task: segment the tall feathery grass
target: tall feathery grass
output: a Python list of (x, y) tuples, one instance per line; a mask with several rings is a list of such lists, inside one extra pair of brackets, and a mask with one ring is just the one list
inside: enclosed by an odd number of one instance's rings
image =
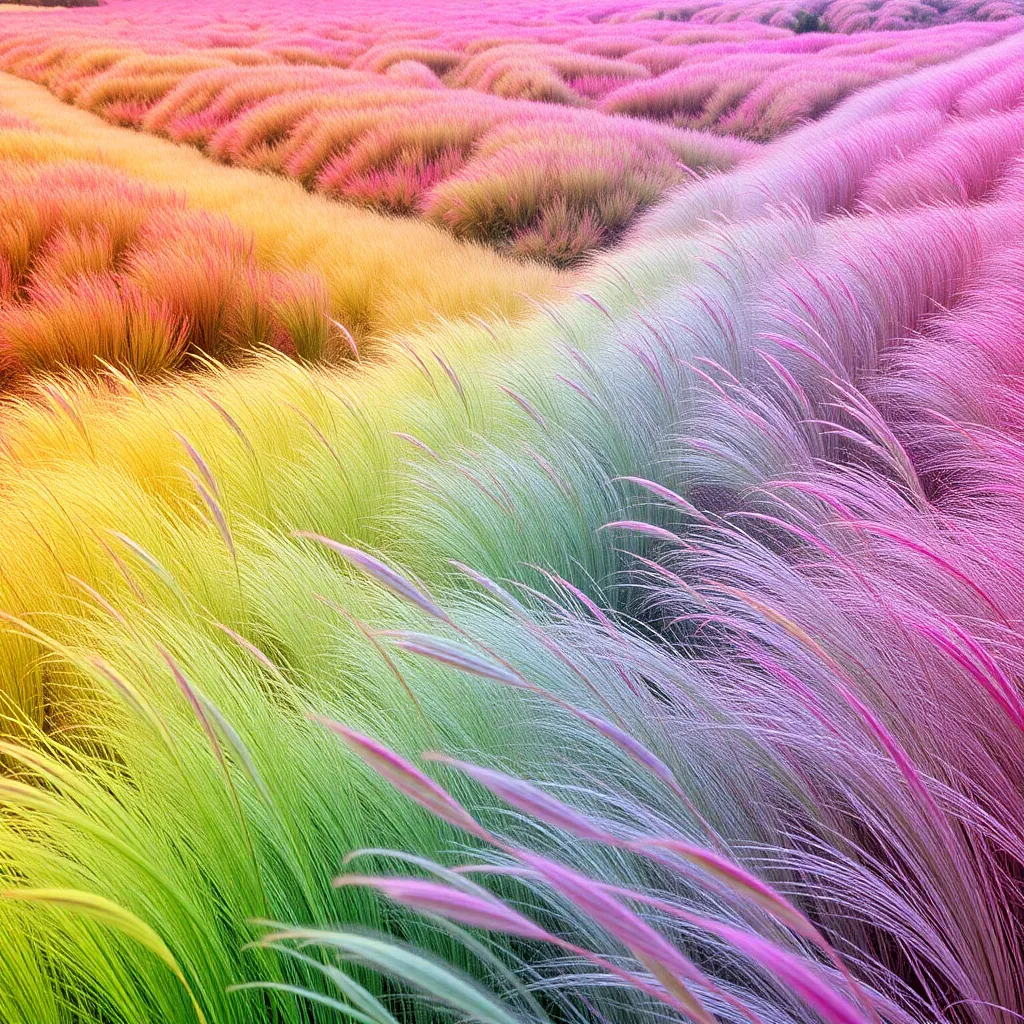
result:
[[(505, 937), (494, 948), (467, 941), (487, 990), (442, 967), (431, 972), (406, 948), (386, 940), (369, 948), (358, 933), (273, 924), (262, 944), (286, 953), (297, 944), (343, 958), (357, 956), (459, 1015), (485, 1021), (571, 1019), (807, 1020), (1001, 1020), (1021, 1012), (1021, 907), (1019, 613), (1019, 424), (1005, 413), (1017, 398), (1013, 358), (1013, 319), (971, 331), (988, 296), (1006, 294), (1024, 226), (1019, 211), (996, 201), (987, 208), (930, 211), (826, 226), (805, 249), (791, 234), (792, 263), (738, 304), (723, 303), (715, 285), (697, 292), (712, 330), (673, 330), (670, 299), (645, 314), (658, 346), (634, 354), (664, 395), (685, 396), (654, 480), (627, 480), (647, 493), (630, 515), (607, 526), (648, 539), (610, 601), (557, 578), (557, 594), (527, 596), (477, 575), (494, 617), (486, 624), (438, 623), (427, 633), (391, 630), (385, 637), (402, 657), (450, 666), (481, 686), (532, 693), (542, 737), (525, 781), (499, 755), (474, 764), (427, 752), (435, 778), (480, 785), (473, 803), (447, 793), (415, 766), (345, 724), (325, 723), (350, 749), (405, 795), (465, 832), (470, 849), (438, 863), (412, 859), (397, 876), (366, 870), (378, 850), (354, 854), (335, 882), (341, 891), (369, 890), (420, 918)], [(502, 973), (480, 955), (509, 945)], [(734, 276), (742, 257), (726, 244), (718, 252)], [(343, 1000), (325, 973), (315, 991)]]
[[(966, 103), (1019, 63), (1021, 43), (1016, 40), (856, 98), (746, 167), (696, 185), (647, 217), (565, 303), (544, 306), (529, 325), (454, 323), (395, 341), (394, 358), (347, 371), (303, 366), (278, 356), (175, 386), (109, 378), (44, 382), (3, 414), (0, 594), (5, 711), (0, 839), (0, 1008), (10, 1021), (303, 1021), (437, 1019), (617, 1021), (1000, 1022), (1024, 1011), (1020, 979), (1019, 497), (1013, 302), (1024, 227), (1016, 162), (998, 159), (971, 173), (976, 198), (877, 205), (865, 197), (879, 174), (901, 164), (938, 175), (977, 148)], [(425, 750), (453, 759), (430, 780), (411, 761)], [(1008, 119), (985, 117), (997, 147)], [(918, 111), (929, 131), (914, 135), (905, 112)]]

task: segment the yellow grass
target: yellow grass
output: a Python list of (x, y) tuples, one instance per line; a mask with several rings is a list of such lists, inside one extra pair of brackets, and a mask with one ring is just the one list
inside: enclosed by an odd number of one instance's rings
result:
[(65, 105), (41, 87), (0, 73), (0, 109), (28, 119), (41, 130), (34, 132), (7, 129), (0, 133), (0, 160), (61, 161), (71, 159), (93, 161), (115, 167), (141, 180), (183, 192), (191, 205), (225, 215), (254, 238), (257, 258), (266, 265), (317, 269), (326, 281), (333, 314), (357, 337), (370, 338), (417, 328), (437, 318), (456, 319), (472, 314), (516, 317), (528, 310), (525, 297), (551, 297), (571, 279), (551, 269), (509, 260), (484, 247), (456, 240), (430, 225), (391, 218), (309, 194), (297, 183), (247, 170), (216, 165), (195, 150), (108, 124), (90, 113)]
[[(182, 437), (197, 447), (217, 478), (219, 499), (245, 571), (265, 555), (266, 536), (297, 527), (389, 547), (388, 514), (403, 501), (404, 468), (412, 450), (402, 430), (442, 447), (490, 430), (510, 415), (495, 408), (490, 376), (505, 361), (540, 345), (541, 325), (517, 325), (532, 309), (530, 301), (566, 293), (573, 278), (546, 268), (516, 263), (420, 223), (391, 219), (308, 194), (296, 182), (212, 163), (193, 149), (109, 125), (89, 113), (64, 105), (40, 87), (0, 74), (0, 112), (29, 120), (33, 128), (0, 130), (0, 163), (90, 161), (110, 166), (142, 182), (183, 192), (190, 206), (225, 216), (253, 237), (257, 257), (271, 266), (315, 269), (326, 281), (333, 314), (365, 337), (399, 333), (419, 353), (413, 358), (385, 342), (375, 358), (343, 368), (314, 370), (273, 355), (240, 369), (155, 385), (103, 382), (94, 375), (42, 383), (33, 398), (4, 403), (0, 416), (0, 614), (16, 615), (69, 640), (78, 635), (85, 594), (76, 580), (84, 580), (116, 602), (130, 602), (156, 579), (145, 560), (152, 556), (205, 608), (225, 621), (238, 621), (236, 569), (194, 486), (195, 468)], [(0, 720), (13, 712), (42, 722), (47, 693), (59, 684), (38, 645), (5, 628), (0, 633)], [(458, 397), (442, 365), (456, 365), (465, 376), (466, 394)], [(123, 532), (149, 553), (141, 556), (117, 537)], [(475, 319), (493, 312), (489, 327)]]

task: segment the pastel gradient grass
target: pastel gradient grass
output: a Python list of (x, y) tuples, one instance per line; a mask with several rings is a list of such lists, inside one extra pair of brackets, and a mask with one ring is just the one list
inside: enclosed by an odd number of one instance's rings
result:
[[(1015, 312), (1017, 253), (1024, 237), (1012, 82), (1022, 43), (1013, 38), (959, 61), (859, 95), (739, 169), (694, 185), (645, 217), (563, 304), (545, 306), (529, 325), (452, 323), (396, 340), (394, 358), (344, 370), (307, 368), (278, 356), (174, 386), (67, 380), (4, 410), (1, 605), (12, 618), (1, 652), (9, 710), (0, 927), (2, 1015), (12, 1021), (205, 1020), (387, 1020), (372, 996), (401, 1019), (438, 1019), (441, 1003), (474, 1020), (690, 1020), (1003, 1022), (1024, 1010), (1021, 986), (1020, 523)], [(412, 758), (429, 749), (538, 782), (549, 797), (469, 767), (437, 769), (456, 806), (384, 748)], [(394, 951), (406, 939), (476, 977), (470, 983)], [(331, 975), (332, 950), (359, 955), (361, 991)], [(360, 845), (397, 851), (353, 866), (360, 884), (330, 885)], [(413, 868), (435, 872), (445, 892), (375, 880)], [(437, 875), (436, 863), (483, 865), (485, 874)], [(154, 953), (135, 921), (152, 927), (169, 956)], [(377, 948), (348, 925), (386, 931)], [(474, 931), (445, 932), (438, 914)], [(490, 887), (466, 894), (467, 876)]]

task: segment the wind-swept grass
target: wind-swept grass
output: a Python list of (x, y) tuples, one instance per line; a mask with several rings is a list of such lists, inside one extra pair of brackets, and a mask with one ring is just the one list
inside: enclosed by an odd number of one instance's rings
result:
[[(580, 1019), (682, 1019), (997, 1020), (1021, 1008), (1021, 794), (1020, 599), (1019, 430), (1013, 318), (972, 328), (990, 296), (1009, 289), (1023, 222), (1017, 209), (996, 205), (831, 225), (748, 305), (718, 305), (704, 293), (706, 315), (730, 333), (675, 332), (668, 317), (648, 309), (646, 328), (688, 368), (665, 391), (688, 397), (643, 503), (613, 527), (651, 538), (612, 600), (594, 601), (566, 582), (557, 596), (520, 602), (481, 579), (495, 599), (495, 623), (459, 634), (391, 632), (387, 638), (402, 656), (450, 665), (480, 686), (536, 693), (538, 727), (571, 733), (530, 765), (542, 788), (498, 772), (430, 754), (425, 758), (482, 784), (474, 802), (448, 803), (416, 779), (414, 765), (387, 766), (374, 742), (336, 726), (344, 741), (404, 793), (493, 847), (490, 854), (411, 863), (400, 876), (380, 877), (355, 860), (335, 884), (375, 890), (394, 904), (484, 933), (514, 936), (513, 978), (478, 965), (492, 992), (465, 991), (456, 973), (425, 975), (387, 942), (368, 958), (375, 968), (474, 1020), (547, 1019), (529, 995)], [(330, 954), (358, 941), (347, 932), (277, 926), (264, 942), (281, 951), (300, 941)], [(538, 823), (529, 844), (518, 838), (530, 818)], [(872, 267), (883, 237), (894, 247)], [(338, 993), (322, 978), (316, 991)]]
[[(1009, 303), (1024, 224), (1012, 160), (970, 201), (904, 203), (900, 210), (859, 201), (873, 174), (917, 159), (968, 115), (959, 106), (1020, 60), (1016, 40), (855, 99), (745, 168), (696, 184), (638, 225), (621, 251), (528, 325), (453, 323), (395, 341), (394, 358), (353, 370), (310, 368), (278, 356), (171, 387), (112, 379), (47, 382), (3, 413), (0, 606), (8, 617), (0, 653), (7, 706), (0, 830), (0, 1007), (12, 1022), (188, 1020), (335, 1022), (338, 1005), (295, 999), (298, 988), (361, 1007), (369, 1019), (435, 1019), (457, 992), (463, 1018), (666, 1020), (997, 1023), (1021, 1012), (1021, 838), (1019, 467), (1013, 325), (974, 319), (992, 295)], [(386, 847), (442, 864), (483, 863), (487, 873), (438, 877), (447, 888), (482, 879), (494, 898), (384, 882), (330, 886), (356, 847)], [(469, 971), (496, 993), (487, 1000), (424, 962), (352, 934), (350, 925), (376, 928)], [(509, 777), (451, 765), (434, 773), (487, 835), (383, 747), (408, 760), (431, 750)], [(396, 876), (414, 865), (397, 854), (347, 866), (360, 876)], [(464, 926), (514, 934), (492, 947), (438, 925), (439, 910)], [(372, 887), (434, 917), (425, 921), (373, 896)], [(341, 747), (338, 731), (384, 773), (381, 779)], [(954, 374), (951, 349), (982, 370)], [(909, 109), (923, 113), (918, 135), (899, 116)]]

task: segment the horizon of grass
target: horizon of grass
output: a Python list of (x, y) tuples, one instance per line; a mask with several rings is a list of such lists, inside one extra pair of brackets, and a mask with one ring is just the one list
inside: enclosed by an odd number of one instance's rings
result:
[[(42, 23), (17, 18), (0, 41), (2, 66), (111, 121), (196, 145), (220, 161), (295, 178), (314, 191), (378, 211), (421, 219), (517, 258), (570, 267), (615, 244), (635, 219), (673, 189), (752, 157), (758, 148), (743, 140), (770, 141), (874, 83), (990, 45), (1021, 28), (1008, 9), (955, 7), (889, 31), (845, 33), (801, 31), (790, 22), (734, 7), (738, 23), (687, 25), (689, 17), (615, 19), (633, 7), (582, 13), (526, 7), (511, 31), (508, 12), (479, 21), (461, 5), (444, 2), (411, 15), (378, 7), (321, 13), (312, 21), (288, 5), (185, 13), (154, 0), (133, 0), (130, 8), (67, 21), (58, 45)], [(831, 6), (818, 3), (812, 16), (826, 25)]]

